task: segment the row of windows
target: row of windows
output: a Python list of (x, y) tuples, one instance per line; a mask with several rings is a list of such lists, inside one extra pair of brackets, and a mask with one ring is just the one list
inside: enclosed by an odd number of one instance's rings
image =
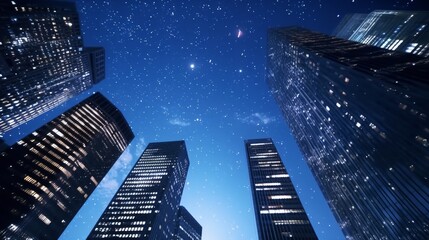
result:
[[(141, 234), (97, 234), (93, 237), (98, 238), (108, 238), (106, 239), (113, 238), (126, 238), (124, 239), (132, 238), (136, 238), (136, 239), (141, 237)], [(145, 234), (144, 236), (146, 236)]]
[(307, 220), (295, 219), (297, 220), (273, 220), (273, 223), (276, 225), (287, 225), (304, 224), (309, 224), (311, 223)]
[[(106, 219), (111, 220), (131, 220), (135, 219), (135, 216), (134, 215), (126, 216), (118, 215), (120, 216), (113, 215), (115, 216), (110, 216)], [(106, 214), (108, 214), (107, 212)]]
[(296, 213), (302, 213), (305, 211), (302, 209), (271, 209), (267, 210), (260, 210), (260, 214), (279, 214)]
[(110, 205), (132, 205), (149, 204), (153, 204), (156, 202), (154, 201), (138, 201), (132, 200), (134, 201), (120, 201), (124, 199), (115, 198), (114, 201), (111, 202)]
[(150, 209), (154, 208), (154, 205), (139, 205), (141, 206), (135, 205), (118, 206), (113, 206), (111, 205), (107, 208), (111, 210), (116, 209), (122, 210), (126, 209), (130, 210), (131, 209)]
[(152, 210), (138, 210), (136, 211), (106, 211), (106, 214), (116, 215), (127, 214), (133, 214), (137, 215), (146, 214), (151, 214), (152, 212)]
[(128, 185), (137, 184), (146, 184), (144, 183), (151, 184), (158, 184), (162, 181), (157, 180), (155, 181), (144, 179), (138, 179), (138, 178), (135, 180), (131, 180), (127, 179), (124, 184)]

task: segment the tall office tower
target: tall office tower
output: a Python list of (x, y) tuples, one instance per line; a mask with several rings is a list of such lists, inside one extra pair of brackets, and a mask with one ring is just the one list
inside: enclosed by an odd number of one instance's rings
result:
[(57, 239), (77, 212), (130, 142), (134, 136), (124, 117), (116, 107), (100, 94), (96, 93), (16, 143), (0, 154), (0, 193), (1, 199), (0, 216), (0, 239)]
[(156, 240), (173, 238), (176, 225), (177, 214), (189, 166), (189, 162), (185, 142), (183, 141), (168, 142), (150, 143), (138, 160), (113, 198), (89, 235), (87, 239), (118, 238), (126, 238), (151, 239)]
[(427, 79), (429, 72), (429, 59), (414, 55), (392, 51), (292, 27), (293, 28), (273, 29), (269, 31), (267, 79), (271, 89), (308, 164), (347, 238), (360, 239), (424, 239), (429, 233), (429, 130), (429, 83)]
[(363, 21), (361, 18), (365, 15), (359, 14), (355, 14), (347, 21), (347, 16), (340, 24), (335, 31), (335, 36), (354, 41), (383, 48), (390, 50), (394, 50), (429, 57), (429, 12), (405, 11), (395, 11), (379, 10), (369, 13)]
[(254, 139), (245, 141), (252, 195), (253, 199), (259, 239), (264, 240), (295, 239), (318, 239), (306, 214), (294, 187), (274, 144), (271, 139)]
[(175, 238), (172, 239), (181, 240), (201, 240), (202, 236), (202, 227), (194, 217), (187, 211), (185, 207), (181, 206), (179, 208), (177, 221), (176, 223), (176, 227)]
[(17, 0), (15, 1), (0, 1), (0, 58), (0, 135), (52, 109), (87, 89), (104, 78), (104, 48), (84, 48), (80, 30), (78, 14), (74, 3), (55, 1), (43, 1)]

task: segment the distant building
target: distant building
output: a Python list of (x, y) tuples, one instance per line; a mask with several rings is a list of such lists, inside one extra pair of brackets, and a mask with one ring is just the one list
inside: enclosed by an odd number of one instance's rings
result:
[(104, 48), (91, 48), (86, 50), (83, 46), (83, 41), (81, 36), (79, 19), (75, 4), (70, 2), (18, 0), (20, 1), (0, 1), (0, 8), (0, 58), (0, 135), (52, 109), (101, 81), (105, 76)]
[(346, 16), (334, 32), (335, 36), (346, 39), (391, 50), (415, 54), (427, 57), (429, 54), (429, 12), (419, 11), (405, 11), (383, 10), (379, 10), (366, 14), (354, 14)]
[(0, 152), (1, 152), (5, 150), (9, 147), (5, 142), (4, 140), (0, 138)]
[(245, 141), (251, 188), (254, 205), (255, 216), (257, 224), (258, 234), (260, 240), (299, 239), (318, 239), (308, 218), (294, 187), (275, 146), (271, 139), (254, 139)]
[(152, 239), (157, 240), (174, 238), (178, 210), (189, 166), (189, 162), (185, 142), (183, 141), (176, 141), (172, 142), (166, 142), (150, 143), (138, 160), (113, 198), (89, 235), (87, 239), (118, 238)]
[(86, 47), (88, 48), (84, 48), (84, 53), (83, 51), (84, 56), (89, 57), (90, 68), (91, 70), (91, 75), (92, 83), (94, 84), (98, 83), (104, 79), (105, 77), (105, 52), (104, 48), (100, 47)]
[(429, 80), (429, 59), (415, 55), (389, 51), (384, 49), (317, 33), (300, 28), (291, 27), (268, 30), (268, 71), (267, 82), (306, 160), (346, 237), (350, 239), (425, 239), (429, 234), (429, 142)]
[(128, 145), (134, 136), (124, 117), (116, 107), (100, 94), (96, 93), (83, 101), (16, 143), (0, 154), (0, 192), (2, 205), (0, 209), (0, 239), (57, 239), (78, 211), (83, 204)]
[(172, 239), (181, 240), (201, 240), (202, 236), (202, 228), (201, 226), (193, 216), (187, 211), (185, 207), (181, 206), (179, 208), (177, 219), (176, 226), (175, 238)]

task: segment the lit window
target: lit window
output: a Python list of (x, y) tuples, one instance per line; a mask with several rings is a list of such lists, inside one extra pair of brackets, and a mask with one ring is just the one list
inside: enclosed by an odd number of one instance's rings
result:
[(266, 176), (266, 178), (285, 178), (289, 177), (289, 174), (275, 174), (277, 175)]
[(43, 214), (39, 214), (39, 219), (43, 221), (46, 225), (49, 225), (51, 222), (51, 220), (44, 215)]
[(304, 211), (300, 209), (270, 209), (268, 210), (260, 210), (260, 214), (276, 214), (293, 213), (301, 213)]
[(256, 183), (255, 185), (256, 187), (265, 186), (279, 186), (282, 184), (277, 182), (273, 182), (275, 183)]
[(295, 196), (289, 195), (272, 195), (274, 196), (269, 196), (269, 199), (275, 199), (273, 200), (282, 199), (289, 199), (296, 198)]

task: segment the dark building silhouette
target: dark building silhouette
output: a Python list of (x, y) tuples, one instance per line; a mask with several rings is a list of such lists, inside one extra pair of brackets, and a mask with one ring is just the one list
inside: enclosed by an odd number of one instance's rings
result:
[(334, 32), (334, 36), (370, 45), (392, 50), (420, 55), (425, 57), (429, 56), (429, 11), (407, 11), (385, 10), (378, 10), (367, 14), (354, 14), (346, 15)]
[(0, 65), (0, 135), (52, 109), (87, 89), (104, 78), (104, 48), (94, 48), (84, 49), (78, 14), (74, 3), (55, 1), (41, 1), (21, 0), (19, 1), (0, 1), (0, 8)]
[(268, 73), (267, 80), (272, 91), (306, 160), (346, 237), (352, 239), (425, 239), (429, 234), (429, 142), (429, 103), (429, 60), (415, 55), (390, 51), (380, 48), (325, 35), (299, 28), (288, 28), (270, 29), (268, 35)]
[(172, 239), (175, 233), (177, 214), (189, 166), (189, 162), (185, 142), (183, 141), (168, 142), (150, 143), (138, 160), (113, 198), (89, 235), (88, 239), (116, 238), (141, 239)]
[(101, 81), (105, 78), (105, 52), (104, 48), (100, 47), (86, 47), (88, 48), (84, 48), (84, 56), (88, 57), (90, 65), (92, 81), (93, 84), (99, 83)]
[(0, 138), (0, 152), (1, 152), (5, 150), (9, 147), (4, 140)]
[(0, 217), (0, 239), (57, 239), (77, 212), (130, 142), (134, 136), (124, 117), (117, 108), (98, 92), (46, 124), (16, 143), (0, 154), (0, 192), (1, 198)]
[(181, 240), (201, 240), (202, 236), (202, 227), (194, 217), (187, 211), (185, 207), (181, 206), (180, 205), (177, 217), (176, 227), (175, 238), (172, 239)]
[(274, 144), (271, 139), (254, 139), (252, 140), (245, 140), (245, 144), (247, 156), (251, 188), (253, 199), (259, 239), (264, 240), (293, 239), (318, 239), (302, 205), (296, 191)]

